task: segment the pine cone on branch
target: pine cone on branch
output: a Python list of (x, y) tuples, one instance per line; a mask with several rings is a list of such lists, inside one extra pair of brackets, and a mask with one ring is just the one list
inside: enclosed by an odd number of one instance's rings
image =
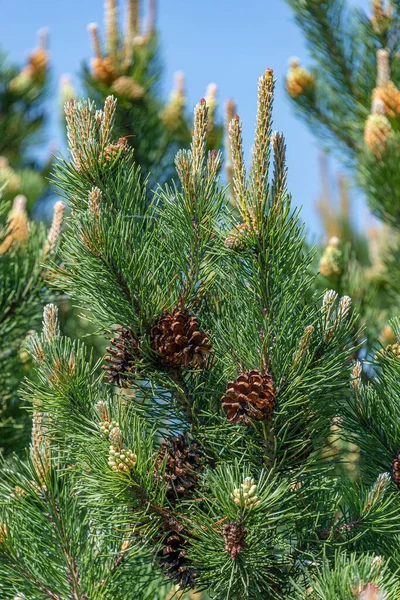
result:
[[(172, 498), (187, 498), (197, 486), (203, 466), (202, 454), (198, 445), (196, 442), (190, 443), (185, 435), (180, 435), (177, 437), (169, 437), (161, 445), (158, 454), (154, 475), (165, 483), (167, 490), (167, 497)], [(160, 471), (164, 462), (166, 456), (165, 472), (161, 475)]]
[(248, 425), (252, 418), (259, 421), (267, 419), (272, 413), (275, 407), (276, 391), (273, 384), (272, 377), (269, 373), (262, 374), (259, 370), (252, 370), (247, 372), (240, 374), (235, 381), (228, 382), (226, 394), (222, 399), (222, 406), (227, 413), (228, 420), (232, 423), (236, 423), (243, 421)]
[(194, 587), (198, 575), (192, 567), (186, 557), (187, 553), (185, 548), (187, 541), (185, 537), (184, 527), (171, 518), (165, 518), (164, 523), (164, 528), (167, 533), (163, 536), (162, 547), (157, 553), (158, 563), (159, 567), (165, 570), (168, 577), (174, 580), (175, 583), (183, 589), (190, 587)]
[(188, 310), (182, 310), (176, 309), (172, 312), (166, 312), (158, 319), (152, 328), (151, 333), (151, 346), (161, 357), (163, 364), (173, 367), (181, 367), (185, 368), (192, 367), (200, 367), (206, 362), (207, 358), (211, 351), (209, 341), (206, 335), (199, 327), (199, 323), (198, 318), (194, 315), (190, 314)]
[(111, 339), (111, 346), (105, 348), (109, 354), (105, 358), (106, 365), (101, 366), (106, 371), (105, 378), (108, 383), (116, 384), (121, 387), (127, 387), (131, 378), (130, 375), (134, 373), (137, 360), (139, 358), (138, 341), (131, 330), (123, 327), (115, 338)]

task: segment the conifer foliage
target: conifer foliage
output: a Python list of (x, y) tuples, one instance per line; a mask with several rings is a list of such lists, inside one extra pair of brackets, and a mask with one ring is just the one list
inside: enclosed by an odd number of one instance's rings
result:
[(44, 226), (30, 221), (26, 210), (27, 198), (18, 194), (11, 205), (3, 200), (0, 209), (0, 270), (2, 283), (0, 301), (0, 442), (1, 453), (23, 448), (29, 436), (29, 419), (25, 410), (21, 409), (19, 387), (29, 365), (29, 359), (25, 346), (25, 340), (39, 323), (43, 304), (49, 297), (49, 283), (46, 269), (56, 250), (63, 220), (64, 205), (60, 202), (55, 204), (52, 224), (48, 232)]
[[(326, 457), (333, 425), (339, 420), (363, 418), (364, 412), (350, 411), (352, 394), (359, 398), (361, 386), (352, 372), (352, 356), (356, 348), (351, 300), (330, 290), (320, 298), (313, 296), (312, 258), (288, 192), (284, 137), (272, 132), (273, 72), (268, 69), (259, 81), (259, 99), (250, 174), (244, 167), (240, 117), (235, 116), (230, 123), (234, 213), (228, 208), (219, 181), (221, 154), (207, 149), (209, 107), (204, 99), (196, 106), (191, 147), (178, 153), (175, 162), (180, 184), (158, 187), (151, 203), (132, 150), (113, 140), (115, 100), (108, 96), (101, 112), (89, 101), (66, 104), (70, 160), (59, 159), (55, 176), (72, 212), (61, 248), (62, 267), (53, 266), (52, 276), (90, 315), (96, 326), (112, 339), (104, 371), (99, 375), (82, 345), (60, 335), (56, 307), (45, 307), (42, 336), (30, 336), (29, 349), (37, 368), (25, 385), (25, 398), (32, 403), (33, 425), (29, 460), (6, 466), (1, 486), (2, 501), (0, 567), (3, 597), (98, 599), (157, 598), (194, 591), (215, 599), (316, 597), (331, 600), (333, 588), (341, 568), (346, 574), (346, 588), (356, 599), (398, 583), (387, 561), (399, 518), (398, 488), (390, 481), (396, 455), (384, 454), (379, 464), (370, 462), (365, 485), (357, 487), (343, 479)], [(379, 534), (381, 559), (373, 558)], [(233, 245), (225, 243), (233, 234), (240, 243)], [(353, 554), (338, 555), (345, 546)]]

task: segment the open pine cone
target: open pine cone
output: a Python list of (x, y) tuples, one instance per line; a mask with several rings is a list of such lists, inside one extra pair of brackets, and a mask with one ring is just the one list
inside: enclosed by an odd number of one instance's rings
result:
[(392, 478), (393, 482), (397, 485), (398, 488), (400, 488), (400, 451), (396, 456), (392, 463)]
[(111, 345), (106, 349), (109, 354), (105, 358), (106, 365), (101, 366), (106, 371), (105, 378), (109, 383), (116, 384), (121, 387), (125, 387), (129, 384), (130, 376), (135, 370), (135, 363), (139, 357), (138, 346), (138, 341), (135, 337), (130, 329), (122, 328), (115, 338), (111, 339)]
[(258, 370), (252, 370), (239, 375), (236, 381), (228, 382), (226, 394), (222, 399), (222, 406), (226, 410), (228, 420), (234, 423), (244, 421), (247, 425), (252, 418), (256, 420), (263, 421), (271, 415), (275, 406), (276, 393), (270, 373), (263, 374)]
[[(167, 495), (169, 498), (188, 497), (197, 485), (203, 466), (202, 455), (198, 444), (195, 442), (189, 443), (185, 435), (180, 435), (177, 437), (169, 437), (162, 443), (158, 452), (158, 456), (154, 476), (164, 481), (167, 489)], [(159, 473), (167, 454), (164, 474)]]
[(198, 320), (196, 316), (190, 314), (188, 310), (180, 310), (176, 309), (171, 313), (166, 312), (160, 317), (152, 328), (151, 333), (151, 343), (152, 347), (161, 357), (163, 363), (172, 367), (199, 367), (203, 365), (211, 351), (209, 342), (205, 333), (200, 330)]
[(188, 543), (184, 536), (184, 527), (171, 518), (165, 518), (164, 526), (166, 533), (163, 539), (161, 548), (157, 553), (158, 563), (159, 567), (165, 570), (168, 577), (170, 578), (183, 589), (189, 587), (194, 587), (198, 575), (193, 568), (191, 568), (186, 556), (185, 545)]

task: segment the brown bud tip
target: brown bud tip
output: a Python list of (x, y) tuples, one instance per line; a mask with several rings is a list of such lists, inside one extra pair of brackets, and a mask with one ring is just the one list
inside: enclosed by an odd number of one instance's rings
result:
[(269, 68), (268, 68), (265, 73), (266, 77), (269, 78), (269, 79), (273, 77), (273, 70)]
[(210, 151), (210, 156), (214, 157), (217, 156), (217, 150), (214, 149)]
[(239, 115), (237, 114), (235, 114), (233, 118), (237, 121), (241, 120), (240, 119)]
[(68, 102), (68, 103), (70, 106), (74, 106), (75, 102), (75, 100), (71, 98)]
[(200, 104), (206, 104), (206, 102), (205, 98), (201, 98), (200, 100)]

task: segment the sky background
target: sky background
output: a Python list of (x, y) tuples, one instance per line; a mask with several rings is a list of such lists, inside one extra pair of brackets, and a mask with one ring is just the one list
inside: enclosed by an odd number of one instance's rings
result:
[[(307, 64), (307, 52), (301, 32), (294, 23), (293, 14), (284, 0), (158, 0), (158, 28), (160, 32), (161, 54), (165, 69), (162, 92), (167, 97), (172, 86), (174, 71), (183, 71), (186, 76), (186, 89), (189, 107), (193, 107), (204, 94), (209, 82), (218, 83), (218, 95), (221, 107), (231, 96), (236, 101), (238, 113), (243, 121), (244, 141), (247, 159), (250, 155), (256, 111), (258, 78), (267, 67), (272, 67), (278, 80), (274, 114), (274, 129), (284, 131), (288, 149), (289, 183), (295, 205), (303, 205), (302, 218), (306, 221), (309, 232), (316, 235), (321, 234), (321, 225), (315, 207), (320, 188), (319, 164), (320, 150), (318, 142), (300, 119), (296, 117), (284, 89), (284, 80), (289, 57), (298, 56)], [(0, 47), (9, 53), (11, 59), (22, 63), (36, 43), (35, 32), (42, 27), (49, 27), (53, 91), (49, 103), (51, 113), (46, 142), (46, 152), (62, 144), (61, 118), (57, 98), (58, 81), (63, 74), (69, 73), (75, 86), (79, 90), (79, 71), (83, 60), (89, 60), (92, 55), (90, 40), (86, 28), (88, 22), (98, 22), (104, 35), (103, 0), (0, 0)], [(363, 226), (372, 221), (360, 195), (354, 190), (354, 211), (357, 223)], [(348, 0), (352, 4), (369, 10), (370, 0)], [(330, 164), (333, 179), (340, 166), (331, 159)], [(120, 0), (121, 17), (124, 13), (125, 1)]]

